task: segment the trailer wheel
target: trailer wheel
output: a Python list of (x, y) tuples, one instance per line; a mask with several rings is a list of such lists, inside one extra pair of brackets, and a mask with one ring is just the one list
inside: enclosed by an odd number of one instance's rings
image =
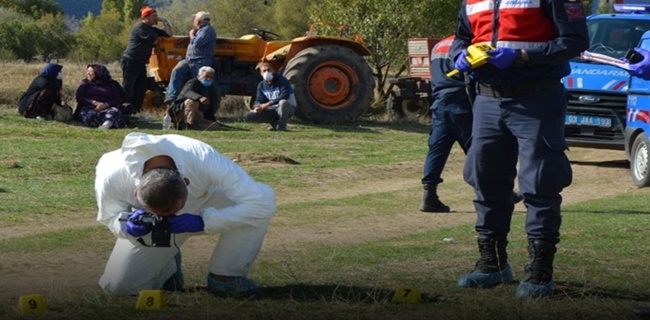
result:
[(635, 139), (631, 150), (630, 165), (632, 180), (637, 187), (643, 187), (650, 186), (650, 172), (649, 163), (650, 143), (646, 133), (641, 133)]
[(431, 115), (429, 105), (430, 107), (429, 99), (425, 98), (420, 98), (416, 100), (410, 100), (399, 97), (392, 93), (390, 93), (386, 101), (386, 105), (387, 111), (391, 120), (403, 120), (416, 121), (424, 123), (427, 123), (431, 121)]
[(285, 69), (285, 76), (293, 86), (298, 107), (296, 113), (296, 117), (318, 124), (337, 124), (357, 120), (369, 107), (373, 99), (374, 79), (371, 69), (362, 57), (346, 47), (334, 45), (321, 45), (302, 50), (295, 57), (290, 60)]

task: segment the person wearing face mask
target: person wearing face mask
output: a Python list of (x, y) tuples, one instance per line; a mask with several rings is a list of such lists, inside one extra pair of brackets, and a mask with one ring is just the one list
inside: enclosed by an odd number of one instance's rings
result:
[(63, 74), (62, 72), (63, 66), (58, 64), (51, 63), (46, 65), (40, 74), (34, 78), (32, 82), (25, 92), (20, 97), (18, 103), (18, 112), (26, 118), (33, 118), (41, 120), (53, 120), (53, 105), (62, 105), (62, 80)]
[(193, 78), (186, 82), (177, 98), (171, 102), (168, 111), (175, 125), (176, 129), (203, 130), (220, 130), (221, 128), (216, 121), (215, 114), (219, 108), (221, 97), (216, 83), (214, 82), (215, 70), (207, 65), (199, 69), (197, 77)]
[[(104, 154), (96, 165), (95, 189), (98, 208), (97, 221), (106, 226), (117, 238), (99, 283), (102, 290), (115, 295), (134, 295), (145, 289), (158, 289), (181, 292), (185, 286), (182, 268), (181, 248), (186, 240), (193, 236), (220, 234), (209, 263), (207, 277), (207, 291), (218, 296), (250, 296), (259, 291), (256, 283), (248, 277), (248, 272), (262, 245), (271, 219), (276, 211), (276, 194), (270, 186), (256, 181), (238, 165), (207, 144), (185, 136), (172, 134), (158, 135), (135, 132), (127, 134), (119, 149)], [(153, 227), (142, 218), (155, 218), (166, 222), (167, 235), (162, 243), (158, 236), (160, 227)], [(155, 242), (167, 245), (152, 246)]]
[(210, 23), (211, 17), (209, 13), (204, 11), (200, 11), (194, 15), (194, 28), (190, 30), (189, 35), (190, 39), (185, 58), (174, 67), (170, 76), (170, 81), (166, 91), (166, 95), (165, 102), (169, 103), (175, 100), (182, 85), (191, 78), (198, 76), (198, 70), (204, 66), (211, 66), (217, 39), (215, 30)]
[(256, 99), (253, 109), (245, 116), (245, 120), (249, 122), (270, 122), (269, 131), (287, 131), (287, 120), (295, 113), (297, 106), (293, 89), (289, 81), (283, 76), (274, 72), (272, 65), (267, 62), (261, 62), (258, 66), (261, 75), (263, 79), (258, 85)]

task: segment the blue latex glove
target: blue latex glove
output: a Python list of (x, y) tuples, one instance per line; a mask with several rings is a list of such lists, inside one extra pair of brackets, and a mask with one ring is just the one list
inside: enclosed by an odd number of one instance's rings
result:
[(142, 210), (137, 210), (130, 216), (126, 224), (126, 232), (134, 237), (139, 237), (143, 236), (147, 234), (151, 231), (149, 226), (145, 226), (138, 224), (138, 217), (146, 213), (146, 211)]
[(639, 62), (634, 64), (630, 64), (630, 68), (629, 73), (634, 76), (641, 78), (645, 80), (650, 80), (650, 51), (640, 48), (633, 48), (636, 52), (643, 56), (643, 60)]
[(497, 48), (493, 50), (489, 50), (485, 52), (491, 56), (488, 60), (488, 62), (494, 65), (500, 69), (504, 69), (510, 67), (515, 61), (516, 57), (516, 53), (515, 49), (509, 48)]
[(458, 56), (456, 59), (454, 67), (459, 71), (462, 72), (467, 72), (471, 71), (471, 66), (467, 59), (466, 58), (467, 54), (468, 54), (466, 49), (464, 49)]
[(200, 232), (204, 230), (204, 222), (201, 216), (187, 213), (176, 216), (172, 216), (168, 218), (169, 228), (170, 232), (175, 233)]

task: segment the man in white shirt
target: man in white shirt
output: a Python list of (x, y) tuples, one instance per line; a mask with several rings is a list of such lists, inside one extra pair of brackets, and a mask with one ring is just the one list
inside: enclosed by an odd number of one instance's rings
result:
[[(249, 268), (261, 248), (269, 222), (276, 210), (275, 193), (271, 187), (255, 181), (241, 168), (206, 143), (180, 135), (152, 135), (135, 132), (126, 136), (120, 149), (104, 154), (97, 163), (95, 186), (98, 208), (98, 221), (108, 227), (116, 235), (117, 241), (98, 284), (108, 293), (129, 295), (136, 294), (145, 289), (182, 290), (184, 285), (182, 273), (180, 247), (191, 235), (208, 234), (220, 234), (219, 240), (211, 258), (207, 280), (208, 290), (214, 294), (241, 295), (247, 296), (257, 292), (257, 285), (247, 277)], [(152, 230), (159, 231), (156, 226), (145, 222), (148, 213), (154, 213), (158, 226), (163, 225), (162, 237), (168, 236), (169, 246), (156, 246), (157, 236), (152, 237)]]

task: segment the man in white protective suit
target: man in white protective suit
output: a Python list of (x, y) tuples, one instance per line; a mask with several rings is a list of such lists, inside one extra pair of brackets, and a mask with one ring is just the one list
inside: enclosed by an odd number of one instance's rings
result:
[(207, 291), (218, 295), (249, 296), (258, 292), (257, 286), (248, 276), (248, 271), (260, 250), (270, 221), (276, 210), (275, 192), (271, 187), (255, 181), (240, 167), (206, 143), (180, 135), (152, 135), (135, 132), (125, 136), (121, 148), (104, 154), (97, 163), (95, 186), (98, 208), (98, 220), (113, 232), (117, 240), (99, 282), (100, 286), (108, 293), (133, 296), (144, 289), (183, 290), (184, 284), (181, 262), (181, 246), (191, 236), (205, 234), (221, 234), (211, 257), (207, 279)]

